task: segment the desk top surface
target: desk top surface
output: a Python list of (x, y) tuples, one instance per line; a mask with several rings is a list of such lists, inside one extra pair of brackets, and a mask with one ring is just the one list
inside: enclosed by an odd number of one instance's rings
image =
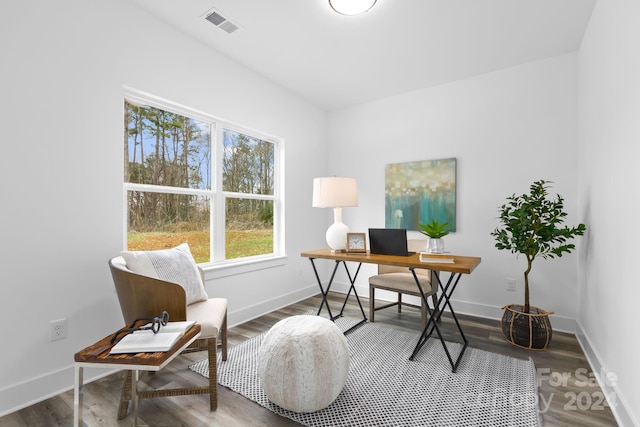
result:
[(332, 253), (330, 249), (321, 249), (302, 252), (301, 256), (309, 258), (317, 258), (334, 260), (339, 261), (346, 261), (375, 264), (424, 269), (456, 273), (469, 274), (481, 263), (481, 257), (463, 256), (454, 255), (454, 263), (431, 263), (421, 262), (417, 253), (407, 256), (400, 256), (384, 255), (365, 253), (356, 253), (352, 254), (344, 253)]
[(75, 362), (95, 364), (127, 365), (150, 366), (158, 367), (162, 366), (178, 354), (200, 335), (201, 327), (198, 323), (189, 328), (181, 338), (169, 351), (163, 352), (130, 353), (120, 354), (109, 354), (109, 352), (115, 344), (111, 344), (112, 334), (76, 353), (74, 357)]

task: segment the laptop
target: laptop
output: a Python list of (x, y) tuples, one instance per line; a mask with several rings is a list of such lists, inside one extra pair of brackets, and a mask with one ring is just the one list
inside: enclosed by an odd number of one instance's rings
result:
[(369, 234), (370, 254), (377, 254), (401, 256), (406, 256), (414, 254), (415, 252), (408, 252), (407, 233), (406, 229), (380, 228), (369, 228)]

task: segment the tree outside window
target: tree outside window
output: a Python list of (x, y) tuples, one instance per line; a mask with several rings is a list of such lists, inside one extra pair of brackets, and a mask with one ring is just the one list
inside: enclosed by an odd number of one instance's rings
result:
[(275, 214), (278, 176), (276, 164), (278, 141), (195, 112), (183, 111), (185, 107), (173, 109), (166, 105), (132, 95), (126, 97), (124, 104), (124, 184), (126, 192), (127, 250), (149, 250), (170, 248), (184, 242), (188, 242), (197, 263), (220, 262), (241, 258), (274, 255), (276, 251), (274, 225), (279, 217)]

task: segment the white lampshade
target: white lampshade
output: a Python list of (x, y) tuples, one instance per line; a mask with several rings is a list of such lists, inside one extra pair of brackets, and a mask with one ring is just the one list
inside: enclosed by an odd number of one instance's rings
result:
[(315, 178), (313, 182), (313, 199), (312, 206), (321, 208), (334, 207), (351, 207), (358, 206), (357, 182), (355, 178), (337, 177), (323, 177), (319, 178)]
[(342, 222), (342, 207), (352, 207), (358, 205), (357, 181), (353, 178), (337, 177), (323, 177), (321, 178), (315, 178), (313, 184), (313, 199), (312, 206), (315, 207), (325, 208), (330, 207), (334, 208), (334, 222), (329, 228), (326, 233), (326, 238), (328, 246), (334, 251), (344, 251), (346, 247), (346, 235), (350, 229)]
[(333, 10), (341, 14), (346, 15), (357, 15), (363, 13), (367, 11), (373, 7), (377, 0), (329, 0), (329, 3)]

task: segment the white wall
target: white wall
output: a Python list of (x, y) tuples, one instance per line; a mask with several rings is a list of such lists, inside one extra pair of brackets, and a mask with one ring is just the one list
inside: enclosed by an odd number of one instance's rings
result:
[[(447, 249), (457, 254), (479, 256), (483, 261), (472, 275), (463, 278), (455, 293), (456, 305), (459, 311), (499, 319), (503, 305), (523, 302), (523, 275), (525, 260), (507, 252), (495, 249), (491, 232), (497, 225), (498, 208), (510, 194), (527, 192), (533, 180), (544, 179), (554, 181), (553, 191), (565, 196), (568, 225), (577, 222), (577, 190), (576, 173), (577, 113), (576, 54), (568, 54), (436, 87), (413, 92), (329, 113), (329, 173), (358, 177), (360, 199), (358, 208), (345, 209), (344, 221), (354, 231), (366, 231), (368, 227), (384, 226), (384, 165), (390, 163), (457, 157), (457, 232), (445, 237)], [(531, 304), (557, 313), (551, 318), (555, 328), (574, 331), (576, 312), (576, 253), (552, 261), (536, 260), (531, 276)], [(506, 291), (507, 277), (517, 278), (517, 293)], [(363, 293), (367, 295), (366, 278), (373, 270), (361, 272), (359, 281)]]
[[(206, 282), (208, 293), (229, 297), (230, 325), (318, 292), (309, 262), (298, 255), (302, 250), (323, 246), (325, 211), (311, 208), (311, 178), (324, 175), (326, 162), (326, 113), (230, 60), (171, 29), (124, 0), (89, 2), (82, 0), (11, 0), (0, 2), (0, 57), (2, 61), (0, 84), (1, 121), (3, 154), (0, 158), (0, 185), (3, 202), (0, 219), (5, 250), (1, 259), (0, 302), (4, 324), (0, 355), (0, 415), (73, 386), (73, 353), (122, 326), (122, 319), (106, 261), (123, 250), (122, 161), (123, 89), (125, 85), (285, 139), (286, 152), (286, 243), (288, 258), (283, 266)], [(69, 338), (49, 343), (49, 321), (67, 317)]]
[(638, 275), (636, 263), (640, 256), (638, 221), (638, 185), (640, 181), (640, 169), (637, 164), (640, 157), (640, 52), (637, 45), (640, 38), (640, 2), (625, 0), (605, 0), (597, 3), (579, 53), (579, 146), (580, 216), (590, 225), (585, 247), (580, 257), (579, 318), (579, 335), (584, 342), (589, 356), (596, 366), (617, 376), (615, 383), (606, 385), (605, 391), (613, 394), (624, 406), (617, 412), (622, 426), (640, 425), (640, 371), (637, 362), (640, 346), (637, 329), (638, 319)]
[[(232, 325), (317, 291), (308, 260), (299, 257), (299, 251), (324, 246), (323, 233), (331, 213), (310, 207), (311, 178), (324, 175), (345, 175), (359, 178), (360, 207), (344, 209), (344, 220), (355, 232), (384, 224), (384, 164), (445, 157), (458, 158), (458, 231), (446, 239), (449, 250), (481, 256), (483, 261), (474, 274), (462, 281), (455, 298), (460, 311), (498, 318), (502, 304), (522, 301), (522, 260), (494, 249), (490, 232), (496, 225), (497, 208), (508, 194), (525, 192), (531, 181), (542, 178), (555, 181), (554, 190), (566, 197), (569, 223), (586, 222), (589, 234), (578, 241), (580, 252), (554, 261), (537, 261), (533, 275), (532, 304), (555, 311), (554, 326), (570, 330), (578, 317), (578, 334), (592, 362), (618, 375), (618, 383), (610, 388), (624, 405), (617, 413), (623, 425), (638, 425), (639, 372), (633, 360), (640, 350), (635, 336), (634, 261), (639, 250), (635, 228), (637, 205), (631, 185), (638, 182), (638, 121), (640, 56), (635, 41), (639, 39), (640, 5), (627, 0), (599, 1), (579, 55), (570, 54), (330, 113), (328, 127), (326, 114), (254, 73), (172, 30), (123, 0), (105, 2), (25, 0), (1, 1), (0, 12), (5, 18), (0, 29), (0, 95), (3, 154), (0, 158), (1, 230), (6, 249), (0, 263), (0, 308), (7, 324), (0, 354), (0, 415), (71, 386), (73, 353), (120, 326), (122, 320), (106, 262), (122, 249), (122, 86), (126, 85), (286, 139), (286, 221), (288, 257), (283, 267), (207, 281), (207, 291), (229, 297)], [(69, 339), (49, 343), (49, 320), (69, 318)], [(167, 51), (183, 52), (187, 62), (166, 61)], [(506, 277), (518, 278), (519, 292), (506, 292)], [(359, 284), (364, 284), (371, 267), (363, 268)]]

